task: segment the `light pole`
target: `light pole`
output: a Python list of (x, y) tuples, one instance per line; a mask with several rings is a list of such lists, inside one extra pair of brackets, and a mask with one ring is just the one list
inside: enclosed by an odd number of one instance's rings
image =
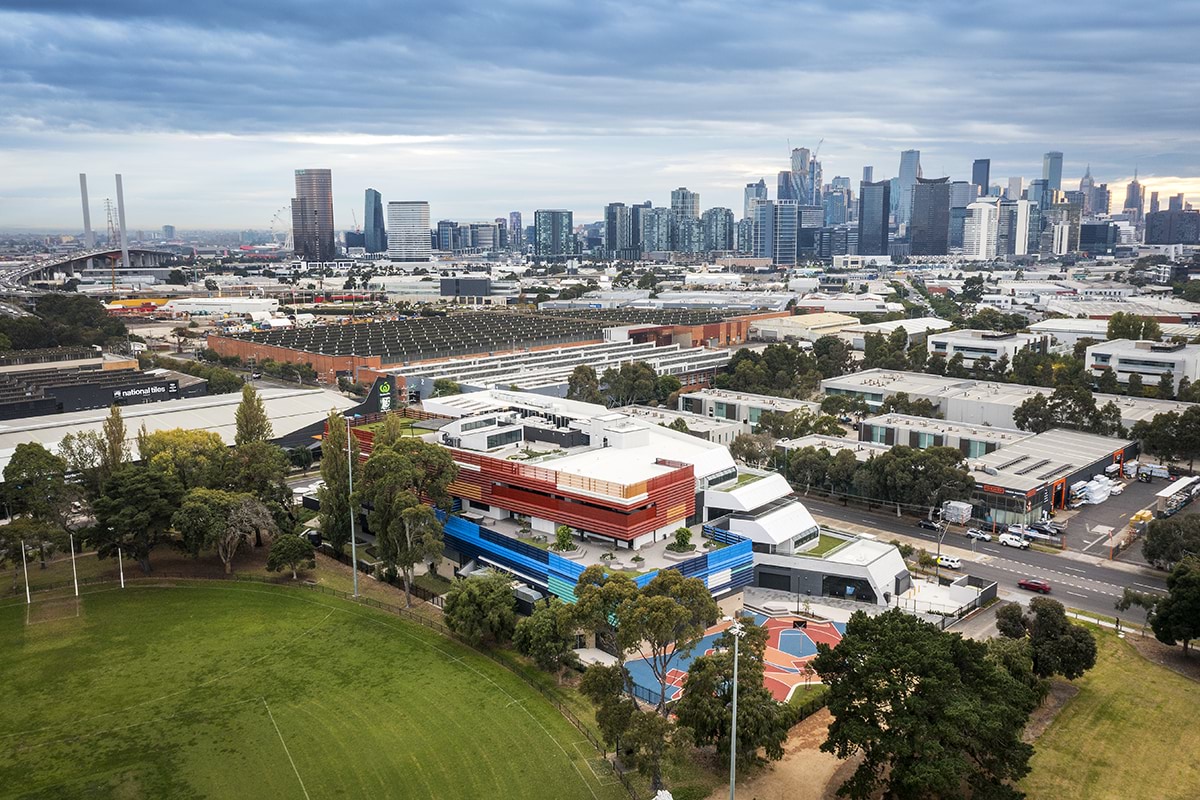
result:
[(730, 800), (735, 800), (736, 764), (737, 709), (738, 689), (738, 644), (744, 633), (744, 626), (737, 620), (727, 629), (734, 638), (733, 661), (733, 687), (730, 744), (730, 780), (729, 784)]
[(943, 540), (948, 528), (948, 522), (944, 519), (939, 519), (938, 525), (937, 554), (935, 562), (935, 579), (940, 583), (940, 553)]
[(356, 513), (353, 501), (353, 468), (354, 470), (352, 443), (352, 431), (350, 418), (346, 417), (346, 422), (349, 496), (348, 501), (350, 508), (350, 534), (352, 553), (353, 595), (356, 599), (359, 593), (358, 584), (358, 569), (357, 564), (354, 520)]

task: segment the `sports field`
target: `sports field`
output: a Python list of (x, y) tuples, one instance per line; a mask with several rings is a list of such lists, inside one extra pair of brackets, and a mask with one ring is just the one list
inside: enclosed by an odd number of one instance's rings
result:
[(80, 603), (3, 601), (0, 612), (0, 797), (45, 798), (485, 798), (618, 798), (627, 796), (580, 733), (537, 693), (493, 661), (411, 622), (312, 592), (251, 584), (96, 587)]

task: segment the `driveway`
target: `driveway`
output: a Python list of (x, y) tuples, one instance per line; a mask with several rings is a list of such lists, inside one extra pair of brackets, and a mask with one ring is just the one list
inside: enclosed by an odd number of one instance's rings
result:
[[(1115, 536), (1126, 530), (1133, 514), (1142, 509), (1154, 506), (1156, 493), (1167, 485), (1166, 479), (1157, 479), (1148, 484), (1133, 481), (1124, 481), (1124, 491), (1098, 505), (1086, 505), (1076, 511), (1058, 515), (1068, 521), (1068, 547), (1074, 551), (1102, 557), (1107, 555), (1107, 536), (1100, 532), (1091, 532), (1095, 527), (1110, 526)], [(1136, 543), (1121, 555), (1122, 560), (1143, 563), (1140, 552), (1140, 544)]]

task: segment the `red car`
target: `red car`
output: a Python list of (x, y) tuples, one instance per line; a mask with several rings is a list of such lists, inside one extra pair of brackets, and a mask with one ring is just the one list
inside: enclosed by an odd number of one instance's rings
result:
[(1025, 578), (1018, 581), (1017, 586), (1023, 589), (1048, 595), (1051, 591), (1051, 586), (1046, 582), (1041, 580)]

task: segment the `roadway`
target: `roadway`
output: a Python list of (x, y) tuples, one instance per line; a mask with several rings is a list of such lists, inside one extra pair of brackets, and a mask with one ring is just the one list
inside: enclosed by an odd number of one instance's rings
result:
[[(1165, 593), (1165, 574), (1146, 567), (1104, 560), (1097, 557), (1070, 551), (1056, 554), (1005, 547), (995, 542), (977, 542), (952, 529), (943, 539), (942, 553), (960, 557), (963, 563), (962, 572), (998, 582), (1002, 598), (1027, 602), (1034, 594), (1017, 588), (1016, 581), (1026, 577), (1044, 580), (1052, 586), (1051, 596), (1069, 607), (1109, 616), (1117, 616), (1114, 606), (1126, 587), (1137, 591)], [(937, 548), (937, 533), (917, 527), (912, 519), (873, 513), (858, 507), (797, 495), (797, 499), (811, 511), (818, 523), (830, 528), (860, 532), (865, 529), (884, 541), (899, 538), (934, 553)], [(1141, 611), (1130, 611), (1140, 619)]]

